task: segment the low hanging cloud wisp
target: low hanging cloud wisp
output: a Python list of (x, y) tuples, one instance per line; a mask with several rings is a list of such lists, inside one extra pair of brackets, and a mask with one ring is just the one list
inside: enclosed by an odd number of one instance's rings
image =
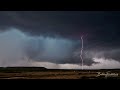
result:
[[(84, 69), (119, 69), (120, 65), (120, 62), (114, 60), (110, 60), (102, 58), (94, 58), (95, 63), (96, 62), (100, 62), (96, 64), (93, 63), (91, 66), (84, 65), (84, 67), (83, 65)], [(38, 67), (42, 66), (40, 67), (45, 67), (51, 69), (80, 69), (83, 67), (77, 64), (58, 64), (47, 62), (43, 62), (33, 61), (28, 65), (31, 66)]]

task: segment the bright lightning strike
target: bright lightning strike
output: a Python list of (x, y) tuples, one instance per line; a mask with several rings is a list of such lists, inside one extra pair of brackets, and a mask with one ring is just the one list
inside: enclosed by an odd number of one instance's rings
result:
[(83, 56), (83, 36), (81, 36), (82, 45), (81, 50), (80, 57), (82, 61), (82, 71), (83, 69), (83, 59), (82, 54)]

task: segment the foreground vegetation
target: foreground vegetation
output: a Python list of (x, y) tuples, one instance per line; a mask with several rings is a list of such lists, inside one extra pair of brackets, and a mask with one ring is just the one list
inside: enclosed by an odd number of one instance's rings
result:
[[(47, 69), (43, 67), (5, 67), (7, 68), (0, 67), (0, 79), (120, 79), (120, 71), (119, 69), (113, 69), (115, 70), (111, 69), (110, 71), (110, 69), (108, 70), (104, 69), (106, 70), (72, 70), (56, 69)], [(96, 77), (98, 73), (96, 72), (107, 72), (105, 71), (115, 72), (113, 73), (118, 73), (119, 75), (118, 77), (111, 77), (107, 78), (103, 77)]]

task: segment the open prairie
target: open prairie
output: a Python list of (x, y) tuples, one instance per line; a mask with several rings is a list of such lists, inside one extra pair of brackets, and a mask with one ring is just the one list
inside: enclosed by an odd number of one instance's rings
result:
[[(108, 69), (102, 70), (71, 70), (55, 69), (48, 69), (40, 67), (9, 67), (5, 68), (1, 67), (0, 70), (0, 79), (120, 79), (120, 70), (118, 69), (111, 70), (113, 69), (106, 70)], [(106, 77), (103, 75), (102, 74), (103, 73), (107, 75), (118, 74), (118, 76), (112, 76)], [(97, 77), (98, 73), (99, 72), (101, 73), (101, 76)], [(110, 73), (107, 73), (108, 72)]]

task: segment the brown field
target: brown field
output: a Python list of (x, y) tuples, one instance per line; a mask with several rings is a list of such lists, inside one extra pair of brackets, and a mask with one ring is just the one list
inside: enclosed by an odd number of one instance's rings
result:
[(91, 74), (93, 73), (90, 74), (86, 73), (82, 73), (80, 74), (79, 72), (65, 71), (67, 72), (62, 71), (58, 71), (52, 72), (53, 71), (48, 71), (44, 72), (46, 71), (43, 71), (39, 72), (26, 72), (16, 73), (18, 72), (14, 73), (0, 73), (0, 79), (79, 79), (83, 77), (84, 76), (90, 77), (93, 76), (95, 77), (97, 74)]
[[(31, 71), (22, 71), (18, 70), (14, 71), (10, 70), (7, 70), (7, 72), (3, 71), (0, 71), (0, 79), (105, 79), (104, 77), (100, 78), (96, 77), (98, 71), (99, 72), (106, 72), (107, 70), (82, 70), (84, 71), (80, 70), (53, 70), (55, 69), (51, 70), (47, 69), (48, 70), (44, 70), (34, 71), (35, 70)], [(120, 79), (120, 75), (120, 70), (110, 70), (108, 71), (114, 72), (117, 72), (119, 74), (118, 78), (117, 76), (116, 79)]]

